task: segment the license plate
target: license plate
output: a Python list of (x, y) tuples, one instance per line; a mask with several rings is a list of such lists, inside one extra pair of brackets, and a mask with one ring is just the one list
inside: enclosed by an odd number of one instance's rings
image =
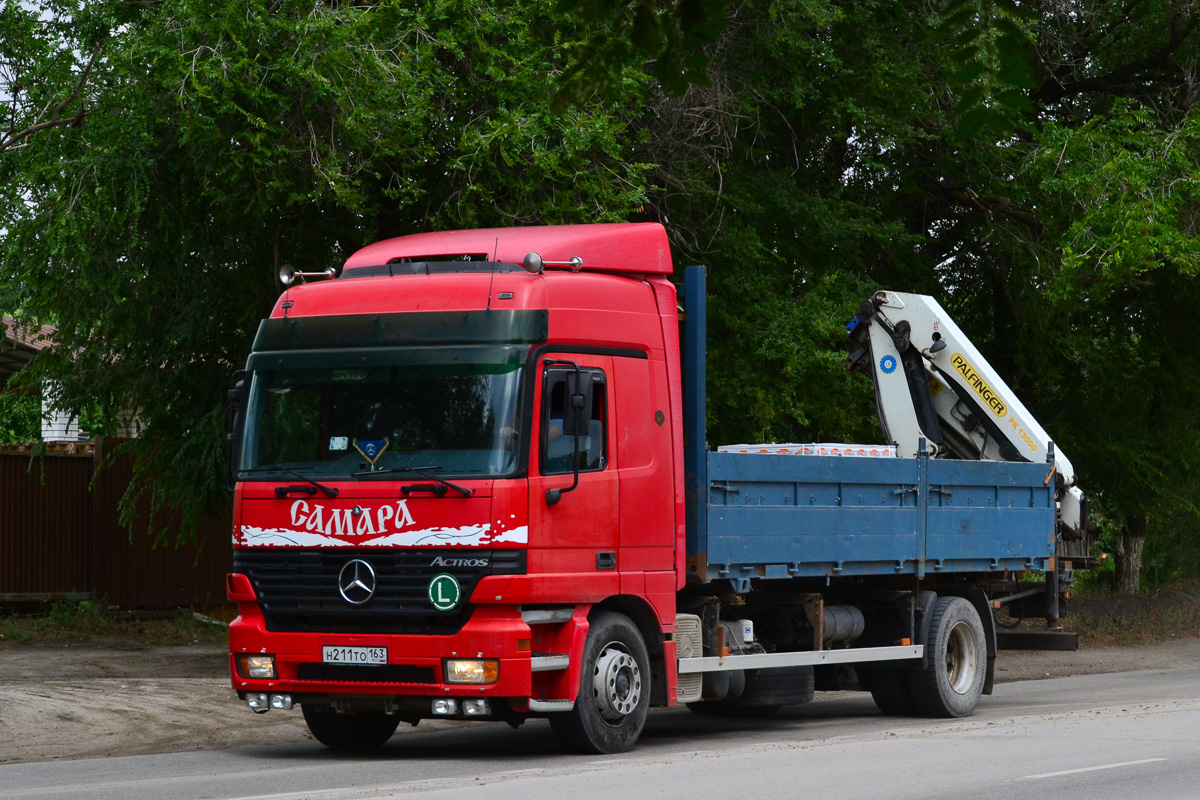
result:
[(323, 649), (323, 662), (329, 664), (380, 665), (386, 665), (388, 661), (388, 649), (384, 647), (334, 646), (325, 645)]

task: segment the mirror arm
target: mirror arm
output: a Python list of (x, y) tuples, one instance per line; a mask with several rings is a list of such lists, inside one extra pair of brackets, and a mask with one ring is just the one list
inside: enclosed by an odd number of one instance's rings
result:
[[(577, 429), (573, 435), (573, 452), (572, 456), (573, 474), (573, 481), (570, 487), (550, 489), (546, 490), (545, 497), (548, 506), (556, 505), (561, 499), (563, 494), (575, 490), (579, 483), (579, 464), (578, 460), (580, 435)], [(544, 365), (568, 365), (573, 367), (576, 377), (577, 392), (582, 379), (582, 371), (576, 362), (565, 360), (545, 360)], [(574, 406), (574, 395), (571, 400)]]

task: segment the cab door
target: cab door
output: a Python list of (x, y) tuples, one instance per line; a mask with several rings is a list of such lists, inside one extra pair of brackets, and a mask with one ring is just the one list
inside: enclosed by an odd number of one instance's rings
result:
[(619, 497), (615, 450), (611, 443), (612, 357), (586, 354), (558, 353), (539, 358), (533, 420), (535, 428), (531, 443), (529, 512), (530, 532), (528, 559), (530, 572), (555, 573), (591, 573), (615, 571), (619, 536)]

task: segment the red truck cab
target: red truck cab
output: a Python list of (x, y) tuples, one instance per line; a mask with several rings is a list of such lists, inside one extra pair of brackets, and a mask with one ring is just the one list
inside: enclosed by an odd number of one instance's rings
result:
[(627, 749), (639, 734), (649, 706), (675, 704), (675, 593), (684, 583), (684, 513), (678, 315), (666, 234), (658, 224), (610, 224), (481, 230), (415, 235), (379, 242), (351, 255), (337, 279), (290, 285), (260, 328), (245, 372), (236, 377), (230, 426), (234, 564), (227, 588), (240, 613), (229, 629), (232, 686), (255, 711), (301, 707), (314, 736), (329, 746), (358, 749), (386, 742), (398, 723), (431, 718), (486, 718), (518, 724), (530, 716), (549, 716), (557, 732), (577, 749), (601, 753)]

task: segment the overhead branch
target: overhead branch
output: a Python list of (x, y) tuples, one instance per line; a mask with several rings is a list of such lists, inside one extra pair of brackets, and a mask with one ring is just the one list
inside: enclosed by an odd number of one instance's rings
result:
[[(1067, 97), (1098, 91), (1117, 93), (1143, 83), (1147, 76), (1169, 67), (1175, 54), (1196, 29), (1200, 16), (1192, 15), (1180, 26), (1173, 25), (1169, 38), (1156, 52), (1113, 69), (1103, 74), (1072, 81), (1065, 80), (1065, 75), (1055, 74), (1032, 93), (1031, 100), (1045, 104), (1055, 103)], [(1106, 37), (1110, 31), (1103, 31), (1101, 38)], [(1086, 50), (1092, 50), (1092, 44)]]
[(1032, 231), (1034, 235), (1040, 235), (1044, 230), (1044, 226), (1039, 216), (1034, 212), (1016, 206), (1005, 196), (981, 196), (970, 188), (961, 186), (948, 179), (943, 178), (936, 181), (923, 182), (924, 188), (934, 194), (954, 201), (983, 214), (991, 222), (997, 215), (1020, 223)]
[(67, 113), (71, 106), (80, 100), (91, 72), (108, 38), (106, 38), (95, 45), (88, 61), (81, 73), (71, 94), (56, 105), (48, 102), (31, 124), (20, 130), (11, 130), (0, 135), (0, 153), (21, 149), (30, 145), (29, 138), (38, 132), (60, 126), (77, 124), (83, 121), (89, 111), (85, 103), (78, 110), (71, 114)]

